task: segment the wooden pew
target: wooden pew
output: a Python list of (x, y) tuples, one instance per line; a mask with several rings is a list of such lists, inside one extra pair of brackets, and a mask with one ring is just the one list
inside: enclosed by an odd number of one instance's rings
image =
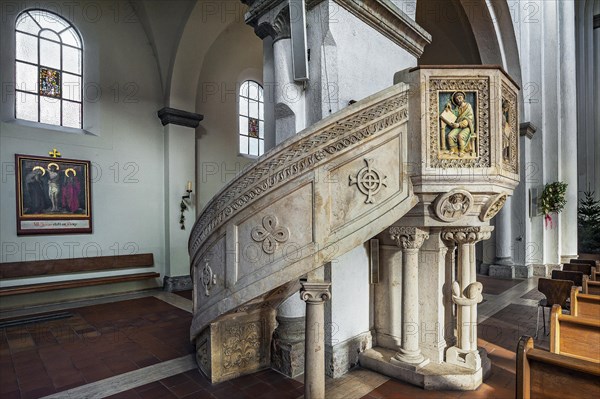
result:
[(594, 281), (600, 281), (600, 268), (596, 267), (592, 267), (590, 279)]
[(592, 266), (596, 266), (598, 265), (597, 261), (593, 260), (585, 259), (570, 259), (569, 263), (576, 264), (588, 264)]
[(560, 306), (555, 304), (552, 308), (551, 319), (550, 346), (550, 352), (593, 362), (600, 363), (600, 319), (594, 319), (562, 314), (562, 310)]
[(600, 320), (600, 295), (590, 295), (581, 293), (577, 287), (572, 287), (570, 299), (570, 307), (571, 315)]
[(593, 266), (589, 264), (577, 263), (564, 263), (563, 266), (562, 270), (565, 271), (569, 271), (582, 272), (584, 276), (585, 275), (586, 275), (590, 276), (592, 272), (592, 268)]
[(600, 364), (557, 354), (534, 348), (533, 338), (524, 335), (519, 341), (517, 350), (516, 377), (516, 399), (544, 398), (553, 399), (600, 397)]
[(584, 276), (582, 283), (582, 292), (585, 294), (596, 295), (600, 295), (600, 281), (595, 281), (591, 280), (586, 276)]
[(573, 281), (573, 285), (581, 287), (583, 283), (583, 278), (584, 274), (580, 271), (571, 271), (553, 270), (551, 276), (552, 280), (569, 280)]

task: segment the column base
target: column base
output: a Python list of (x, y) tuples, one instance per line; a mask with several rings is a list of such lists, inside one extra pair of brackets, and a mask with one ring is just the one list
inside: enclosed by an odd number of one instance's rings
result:
[(519, 265), (511, 264), (513, 265), (499, 264), (493, 264), (489, 266), (489, 276), (492, 277), (507, 279), (523, 279), (528, 278), (533, 276), (533, 267), (530, 265)]
[(477, 370), (473, 370), (445, 362), (439, 363), (435, 363), (431, 362), (423, 367), (414, 370), (391, 362), (395, 354), (394, 350), (378, 347), (363, 352), (359, 357), (361, 367), (367, 368), (392, 378), (407, 382), (428, 390), (473, 390), (477, 389), (488, 375), (491, 368), (491, 364), (484, 349), (480, 349), (481, 367)]
[(390, 359), (390, 363), (396, 366), (416, 372), (418, 370), (430, 363), (430, 359), (425, 359), (422, 355), (414, 356), (406, 355), (398, 352), (395, 356)]
[(481, 357), (478, 351), (465, 351), (455, 346), (448, 348), (446, 355), (446, 363), (452, 364), (463, 367), (473, 370), (477, 370), (481, 368)]
[(271, 367), (277, 371), (291, 378), (294, 378), (304, 373), (305, 332), (305, 317), (289, 317), (277, 316), (278, 327), (274, 330), (273, 337), (271, 359)]
[(539, 277), (550, 278), (553, 270), (559, 270), (561, 269), (561, 265), (551, 264), (533, 264), (531, 266), (533, 270), (533, 276)]

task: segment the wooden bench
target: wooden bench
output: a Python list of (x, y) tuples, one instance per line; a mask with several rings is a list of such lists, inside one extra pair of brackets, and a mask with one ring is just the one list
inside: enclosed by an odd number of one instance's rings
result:
[(516, 358), (516, 399), (543, 398), (554, 399), (600, 397), (600, 364), (553, 353), (547, 351), (534, 348), (533, 338), (526, 336), (522, 336), (518, 344)]
[(592, 267), (590, 279), (594, 281), (600, 281), (600, 272), (599, 268), (595, 267)]
[(597, 261), (588, 259), (570, 259), (569, 263), (574, 264), (588, 264), (591, 266), (596, 266), (598, 265)]
[(550, 343), (550, 352), (576, 358), (594, 362), (600, 362), (600, 319), (595, 319), (563, 314), (560, 305), (555, 305), (552, 307), (551, 320)]
[(584, 276), (585, 275), (591, 275), (593, 266), (589, 264), (579, 263), (565, 263), (567, 264), (563, 264), (563, 266), (562, 270), (565, 271), (569, 271), (582, 272)]
[[(153, 253), (144, 254), (93, 257), (83, 258), (61, 259), (42, 261), (28, 261), (22, 262), (0, 263), (0, 279), (10, 279), (59, 275), (137, 268), (148, 268), (154, 266)], [(4, 296), (35, 293), (69, 288), (73, 288), (132, 281), (138, 281), (157, 278), (161, 275), (155, 272), (144, 272), (117, 276), (75, 279), (64, 281), (40, 283), (6, 287), (0, 288), (0, 297)]]
[(585, 294), (596, 295), (600, 295), (600, 281), (595, 281), (591, 280), (586, 276), (584, 276), (582, 284), (582, 292)]
[(600, 319), (600, 295), (582, 294), (577, 287), (573, 287), (571, 291), (570, 300), (570, 311), (571, 315), (595, 319)]
[(583, 283), (583, 278), (584, 274), (579, 271), (571, 271), (553, 270), (550, 277), (554, 280), (568, 280), (573, 281), (573, 285), (581, 287)]

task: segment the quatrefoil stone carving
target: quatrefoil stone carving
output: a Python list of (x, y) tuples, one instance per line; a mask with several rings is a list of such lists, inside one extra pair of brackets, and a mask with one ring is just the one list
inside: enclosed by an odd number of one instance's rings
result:
[(272, 215), (263, 216), (262, 222), (262, 226), (256, 226), (251, 231), (251, 236), (254, 241), (258, 242), (262, 242), (262, 248), (265, 253), (269, 254), (273, 254), (277, 248), (278, 244), (286, 242), (289, 238), (289, 228), (278, 226), (278, 220), (276, 216)]

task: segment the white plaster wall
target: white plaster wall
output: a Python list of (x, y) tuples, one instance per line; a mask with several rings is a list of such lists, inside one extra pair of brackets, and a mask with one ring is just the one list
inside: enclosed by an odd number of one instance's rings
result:
[(394, 73), (400, 70), (416, 65), (416, 58), (396, 44), (383, 36), (378, 32), (358, 19), (343, 8), (338, 7), (337, 12), (331, 18), (330, 26), (331, 34), (336, 44), (338, 87), (339, 110), (347, 105), (352, 98), (357, 101), (364, 98), (392, 85)]
[(370, 300), (369, 269), (369, 255), (366, 243), (334, 259), (331, 263), (332, 296), (329, 305), (331, 309), (331, 326), (325, 326), (331, 329), (331, 335), (326, 334), (326, 343), (334, 346), (369, 330), (371, 326), (369, 312)]
[[(161, 100), (160, 83), (155, 60), (141, 25), (132, 18), (132, 11), (127, 2), (119, 3), (116, 12), (114, 1), (50, 2), (39, 1), (35, 5), (48, 5), (50, 10), (58, 11), (76, 25), (82, 35), (84, 44), (84, 71), (89, 89), (85, 102), (84, 127), (89, 133), (71, 131), (35, 124), (24, 125), (8, 120), (6, 114), (0, 125), (0, 162), (2, 166), (2, 178), (0, 182), (0, 224), (1, 262), (152, 252), (155, 259), (155, 270), (164, 275), (163, 160), (163, 129), (156, 115)], [(92, 160), (92, 193), (93, 233), (88, 235), (16, 236), (14, 153), (46, 156), (51, 148), (57, 148), (65, 158)], [(2, 58), (0, 73), (3, 88), (9, 87), (13, 79), (11, 71), (13, 23), (21, 3), (10, 4), (18, 9), (3, 7), (3, 9), (2, 38)], [(18, 284), (126, 273), (126, 271), (18, 280)], [(7, 92), (1, 108), (13, 107), (14, 97)], [(93, 88), (100, 88), (99, 95), (95, 95)], [(17, 284), (6, 280), (1, 285)]]
[(196, 112), (205, 115), (197, 130), (196, 150), (197, 154), (197, 200), (198, 210), (201, 210), (214, 195), (243, 168), (254, 162), (254, 158), (239, 155), (238, 128), (238, 94), (241, 83), (246, 80), (254, 80), (262, 84), (263, 47), (261, 41), (254, 33), (252, 29), (241, 21), (233, 23), (220, 34), (205, 55), (197, 89)]

